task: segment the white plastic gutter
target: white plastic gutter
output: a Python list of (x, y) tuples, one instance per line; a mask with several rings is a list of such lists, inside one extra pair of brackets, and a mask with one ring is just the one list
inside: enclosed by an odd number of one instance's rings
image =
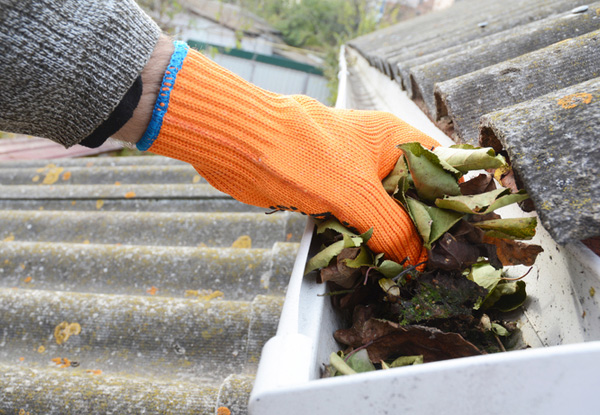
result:
[[(416, 415), (445, 414), (449, 415), (580, 414), (599, 413), (595, 396), (600, 377), (600, 305), (594, 291), (600, 291), (600, 259), (581, 243), (559, 246), (539, 224), (534, 242), (545, 248), (526, 280), (529, 297), (519, 321), (525, 340), (533, 349), (457, 359), (414, 366), (333, 378), (320, 379), (320, 370), (328, 361), (329, 354), (340, 349), (333, 339), (332, 332), (342, 327), (328, 297), (323, 297), (326, 286), (304, 277), (304, 268), (312, 248), (313, 224), (309, 223), (302, 240), (288, 289), (277, 333), (264, 347), (248, 409), (252, 415), (284, 414), (289, 415), (324, 414), (331, 415), (401, 413)], [(433, 124), (393, 81), (372, 67), (355, 51), (342, 49), (340, 57), (340, 82), (336, 107), (347, 107), (349, 99), (346, 53), (362, 81), (368, 83), (380, 110), (390, 111), (445, 145), (453, 144), (451, 140)], [(515, 206), (502, 209), (499, 213), (504, 217), (529, 216)], [(513, 267), (512, 275), (523, 275), (526, 267)]]

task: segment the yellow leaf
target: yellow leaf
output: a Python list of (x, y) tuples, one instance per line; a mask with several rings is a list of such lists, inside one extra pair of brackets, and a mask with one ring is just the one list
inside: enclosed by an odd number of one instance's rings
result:
[(251, 238), (250, 236), (246, 235), (242, 235), (235, 240), (232, 245), (233, 248), (251, 248), (252, 243)]
[(199, 300), (208, 301), (224, 296), (224, 293), (218, 290), (216, 290), (216, 291), (205, 294), (207, 295), (202, 295), (198, 296), (198, 298)]
[(101, 209), (103, 207), (104, 203), (104, 201), (100, 199), (96, 201), (96, 207), (97, 209)]
[(7, 242), (14, 241), (15, 239), (15, 237), (13, 233), (12, 233), (2, 241)]
[(195, 175), (193, 178), (192, 182), (194, 183), (198, 183), (200, 180), (201, 179), (199, 175)]
[(58, 179), (60, 175), (64, 170), (64, 168), (60, 167), (56, 167), (51, 169), (50, 170), (46, 175), (42, 183), (47, 185), (54, 184)]
[(38, 175), (37, 175), (33, 177), (32, 180), (34, 182), (38, 182), (40, 180), (40, 176)]
[(131, 191), (126, 193), (125, 193), (124, 197), (127, 198), (134, 198), (136, 196), (135, 192)]
[(76, 335), (80, 334), (81, 330), (81, 326), (77, 323), (70, 323), (63, 321), (55, 327), (54, 332), (54, 336), (57, 344), (61, 345), (67, 341), (71, 335)]

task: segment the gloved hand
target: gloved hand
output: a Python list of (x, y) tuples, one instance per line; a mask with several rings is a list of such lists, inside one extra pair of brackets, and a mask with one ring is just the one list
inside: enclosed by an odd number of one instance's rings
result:
[(343, 224), (364, 232), (373, 226), (374, 232), (369, 244), (374, 252), (384, 252), (387, 258), (400, 261), (408, 257), (411, 264), (426, 260), (426, 254), (419, 236), (406, 212), (386, 193), (380, 182), (392, 169), (402, 152), (394, 146), (404, 142), (419, 141), (426, 147), (437, 146), (437, 142), (389, 113), (332, 109), (307, 96), (285, 96), (266, 91), (247, 82), (183, 44), (178, 43), (165, 76), (149, 128), (138, 144), (138, 148), (191, 163), (212, 186), (245, 203), (267, 208), (302, 212), (318, 218), (334, 216)]

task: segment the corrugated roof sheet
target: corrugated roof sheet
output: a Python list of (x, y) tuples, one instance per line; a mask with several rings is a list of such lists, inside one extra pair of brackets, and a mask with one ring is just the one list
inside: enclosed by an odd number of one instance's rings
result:
[(447, 9), (422, 16), (353, 40), (349, 44), (374, 66), (397, 81), (441, 129), (457, 142), (479, 144), (483, 134), (487, 145), (492, 144), (514, 161), (515, 170), (532, 197), (543, 225), (561, 243), (600, 235), (600, 184), (596, 181), (600, 174), (600, 135), (597, 130), (599, 116), (597, 82), (600, 75), (600, 2), (549, 0), (522, 1), (464, 0)]
[(150, 413), (214, 414), (221, 405), (237, 415), (246, 413), (248, 399), (262, 346), (275, 332), (287, 284), (305, 219), (288, 214), (265, 215), (262, 209), (246, 206), (209, 187), (189, 165), (159, 157), (68, 159), (38, 162), (0, 162), (0, 379), (0, 413), (65, 414)]

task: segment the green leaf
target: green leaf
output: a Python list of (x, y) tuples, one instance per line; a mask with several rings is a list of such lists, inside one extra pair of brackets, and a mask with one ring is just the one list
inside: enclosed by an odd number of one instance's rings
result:
[(340, 224), (338, 220), (334, 219), (329, 219), (317, 225), (317, 234), (320, 234), (324, 232), (328, 229), (330, 229), (336, 232), (344, 235), (353, 236), (358, 236), (358, 235), (350, 231), (342, 225)]
[(458, 145), (447, 147), (436, 147), (433, 151), (439, 158), (463, 173), (465, 173), (471, 170), (492, 169), (502, 167), (507, 165), (505, 158), (501, 155), (496, 155), (492, 148), (479, 148), (466, 144), (464, 145)]
[(497, 270), (491, 265), (487, 262), (480, 262), (475, 264), (471, 267), (471, 271), (468, 278), (487, 290), (489, 291), (493, 290), (496, 286), (502, 279), (502, 270)]
[(427, 206), (427, 210), (433, 222), (432, 221), (431, 231), (429, 239), (429, 246), (426, 246), (427, 249), (431, 249), (431, 244), (437, 240), (455, 224), (465, 216), (463, 214), (433, 207)]
[(487, 235), (495, 238), (528, 240), (534, 237), (536, 232), (537, 219), (534, 217), (528, 217), (525, 218), (498, 219), (478, 222), (474, 222), (473, 225), (485, 231)]
[(406, 200), (408, 207), (409, 214), (411, 217), (417, 229), (423, 240), (425, 246), (430, 249), (429, 241), (430, 237), (432, 222), (433, 222), (424, 204), (412, 198), (407, 198)]
[(526, 284), (522, 281), (510, 282), (503, 280), (492, 290), (491, 290), (481, 305), (481, 310), (486, 310), (492, 307), (504, 312), (515, 310), (523, 304), (526, 299)]
[(332, 352), (330, 356), (330, 363), (340, 374), (345, 375), (356, 374), (357, 372), (348, 365), (337, 353), (333, 352)]
[(523, 281), (517, 281), (515, 282), (508, 282), (504, 284), (499, 284), (496, 289), (497, 290), (502, 287), (506, 285), (511, 285), (510, 292), (505, 291), (504, 293), (493, 305), (493, 307), (503, 312), (507, 312), (512, 311), (520, 307), (525, 301), (527, 296), (526, 291), (526, 283)]
[(491, 326), (491, 331), (497, 335), (500, 336), (509, 336), (510, 334), (510, 332), (503, 326), (497, 323), (492, 323)]
[(362, 349), (357, 352), (351, 355), (346, 361), (347, 365), (357, 373), (361, 373), (365, 372), (374, 371), (375, 367), (372, 362), (371, 362), (366, 349)]
[(366, 265), (373, 265), (373, 258), (371, 252), (362, 245), (360, 251), (356, 258), (352, 259), (346, 259), (342, 261), (347, 267), (354, 268), (359, 268)]
[(460, 212), (472, 214), (475, 213), (479, 213), (494, 203), (495, 200), (501, 195), (510, 192), (510, 190), (505, 188), (499, 188), (494, 190), (480, 194), (465, 196), (462, 195), (458, 196), (447, 196), (442, 199), (436, 199), (435, 204), (440, 208), (449, 209)]
[(429, 206), (422, 203), (411, 198), (407, 198), (407, 203), (409, 207), (409, 213), (419, 232), (424, 241), (424, 245), (427, 249), (431, 249), (431, 245), (455, 224), (464, 217), (464, 214)]
[(473, 265), (467, 278), (476, 283), (488, 291), (487, 295), (476, 302), (473, 308), (476, 310), (489, 308), (489, 303), (485, 302), (490, 301), (496, 302), (499, 297), (491, 300), (490, 298), (496, 287), (502, 280), (502, 270), (497, 270), (487, 262), (481, 262)]
[(382, 182), (383, 187), (385, 188), (387, 192), (391, 194), (395, 192), (398, 186), (399, 181), (403, 178), (408, 177), (409, 173), (408, 168), (404, 156), (400, 156), (393, 170)]
[(417, 355), (413, 356), (402, 356), (393, 361), (388, 367), (393, 368), (412, 365), (423, 364), (424, 360), (423, 359), (423, 355)]
[(383, 274), (387, 278), (394, 278), (404, 270), (403, 266), (396, 262), (391, 260), (385, 260), (375, 269)]
[(361, 246), (360, 245), (364, 242), (361, 236), (350, 237), (344, 233), (343, 239), (330, 245), (313, 256), (307, 263), (305, 271), (305, 275), (314, 270), (327, 267), (332, 259), (338, 255), (345, 248)]
[(503, 207), (511, 204), (520, 202), (529, 198), (529, 196), (525, 190), (520, 190), (516, 193), (508, 194), (501, 197), (496, 200), (484, 213), (488, 213)]
[(369, 230), (358, 236), (362, 239), (363, 243), (367, 243), (369, 241), (373, 234), (374, 228), (370, 228)]
[(514, 203), (527, 199), (529, 196), (523, 191), (513, 194), (510, 193), (510, 189), (502, 188), (503, 187), (487, 192), (481, 194), (465, 196), (447, 196), (442, 199), (439, 198), (435, 200), (436, 207), (447, 209), (470, 214), (486, 214), (505, 206)]
[(411, 179), (410, 175), (406, 177), (403, 177), (399, 180), (396, 191), (393, 195), (394, 199), (400, 202), (405, 209), (407, 209), (407, 204), (405, 195), (410, 187)]
[(438, 157), (417, 142), (403, 144), (398, 146), (404, 152), (416, 190), (421, 199), (432, 201), (445, 195), (461, 195), (457, 180), (462, 174), (458, 171), (446, 164), (441, 163)]

